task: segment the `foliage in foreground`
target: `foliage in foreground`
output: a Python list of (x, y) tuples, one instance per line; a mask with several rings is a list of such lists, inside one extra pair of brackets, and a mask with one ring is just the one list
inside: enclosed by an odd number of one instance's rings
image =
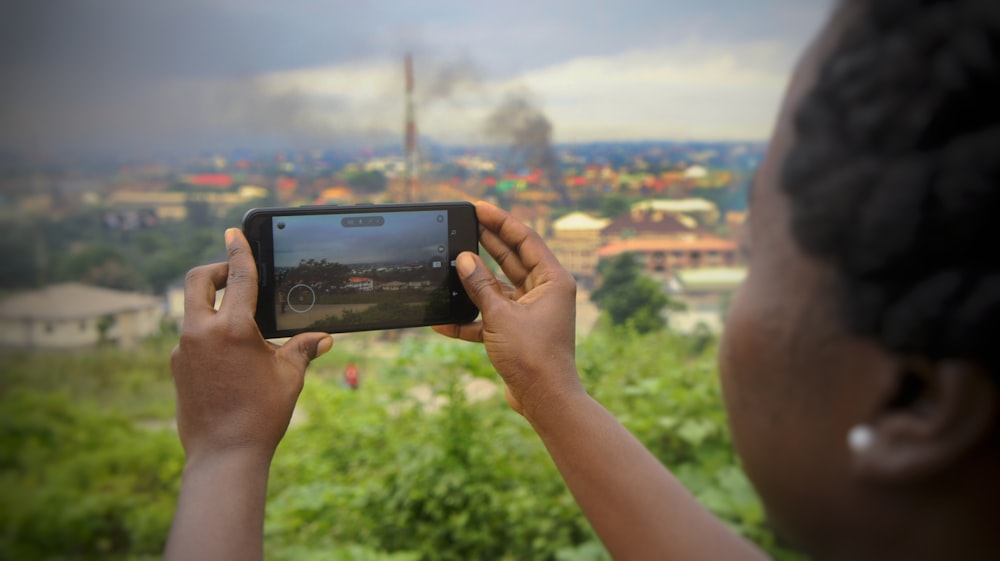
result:
[[(543, 447), (526, 422), (508, 408), (482, 347), (421, 335), (390, 346), (381, 359), (370, 344), (354, 350), (341, 346), (313, 366), (300, 402), (300, 414), (277, 452), (272, 471), (266, 526), (266, 551), (270, 559), (414, 560), (493, 559), (584, 561), (608, 558), (563, 484)], [(52, 370), (54, 358), (21, 356), (8, 361), (0, 394), (0, 529), (0, 558), (121, 559), (155, 558), (162, 550), (175, 502), (183, 459), (175, 433), (147, 424), (172, 403), (165, 347), (161, 342), (136, 355), (106, 350), (60, 361), (63, 377), (77, 381), (62, 385), (54, 374), (31, 381), (28, 372)], [(588, 389), (682, 479), (699, 499), (736, 529), (784, 559), (795, 558), (777, 549), (758, 504), (732, 454), (716, 380), (712, 344), (661, 332), (644, 336), (630, 330), (597, 331), (579, 347), (579, 367)], [(342, 388), (339, 374), (345, 362), (357, 362), (364, 372), (360, 391)], [(148, 368), (149, 386), (135, 388), (136, 369)], [(486, 398), (466, 392), (472, 386), (497, 390)], [(107, 374), (117, 368), (133, 373), (117, 377)], [(116, 380), (131, 390), (116, 389)]]

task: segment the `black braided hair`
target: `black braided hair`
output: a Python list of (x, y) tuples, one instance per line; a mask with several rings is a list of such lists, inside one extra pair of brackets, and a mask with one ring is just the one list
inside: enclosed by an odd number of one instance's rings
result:
[(806, 252), (835, 264), (843, 294), (844, 319), (854, 332), (874, 338), (889, 350), (936, 359), (961, 358), (979, 361), (1000, 377), (1000, 0), (860, 0), (859, 14), (842, 28), (838, 44), (826, 55), (813, 90), (805, 96), (794, 118), (796, 138), (782, 169), (781, 187), (790, 200), (793, 237)]

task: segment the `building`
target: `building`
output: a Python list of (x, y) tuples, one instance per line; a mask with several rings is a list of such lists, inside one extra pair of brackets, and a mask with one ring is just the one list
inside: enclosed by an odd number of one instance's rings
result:
[[(706, 234), (698, 228), (698, 221), (717, 219), (718, 212), (712, 202), (689, 199), (675, 204), (671, 201), (649, 201), (636, 205), (632, 210), (613, 219), (599, 219), (580, 212), (571, 213), (554, 222), (548, 244), (560, 262), (580, 282), (588, 287), (596, 281), (598, 264), (601, 259), (614, 257), (625, 252), (634, 253), (647, 271), (654, 276), (658, 273), (666, 274), (674, 270), (705, 267), (733, 266), (738, 262), (737, 246), (735, 242)], [(697, 216), (697, 221), (692, 215), (678, 214), (682, 210)]]
[(523, 223), (543, 237), (548, 237), (550, 226), (551, 208), (545, 204), (538, 203), (536, 204), (515, 204), (510, 208), (509, 213), (514, 218)]
[(699, 331), (706, 331), (717, 334), (721, 333), (732, 296), (746, 277), (747, 271), (741, 267), (714, 267), (710, 268), (678, 270), (671, 275), (666, 284), (666, 291), (674, 301), (684, 304), (686, 310), (669, 312), (669, 324), (671, 329), (684, 333), (695, 333)]
[(602, 238), (607, 241), (615, 241), (629, 239), (693, 239), (698, 238), (697, 225), (693, 219), (672, 213), (658, 210), (633, 209), (629, 212), (614, 218), (601, 232)]
[(661, 273), (671, 273), (678, 270), (687, 269), (735, 266), (738, 262), (737, 258), (738, 248), (735, 241), (712, 237), (694, 237), (670, 239), (627, 239), (609, 243), (598, 250), (598, 259), (612, 258), (623, 253), (634, 254), (647, 273), (656, 276)]
[(143, 338), (159, 333), (164, 312), (164, 303), (161, 298), (135, 293), (94, 287), (76, 283), (66, 283), (14, 294), (0, 301), (0, 346), (10, 348), (33, 349), (66, 349), (86, 347), (104, 343), (132, 346)]
[(577, 280), (585, 285), (590, 285), (597, 276), (598, 250), (602, 243), (602, 231), (611, 223), (609, 219), (596, 218), (581, 212), (574, 212), (558, 219), (552, 223), (552, 234), (548, 242), (549, 247), (560, 262)]
[(233, 192), (190, 193), (169, 191), (163, 192), (149, 192), (130, 190), (117, 191), (107, 197), (106, 203), (108, 207), (120, 210), (152, 210), (158, 219), (178, 221), (186, 219), (190, 204), (205, 204), (215, 214), (221, 216), (236, 206), (243, 207), (267, 195), (267, 191), (260, 187), (246, 185)]
[(709, 225), (716, 224), (720, 218), (719, 208), (709, 200), (697, 198), (685, 198), (683, 199), (652, 199), (639, 202), (632, 206), (632, 210), (645, 211), (664, 212), (692, 218), (702, 225)]
[(374, 279), (367, 277), (350, 277), (344, 285), (344, 288), (357, 290), (364, 292), (370, 292), (374, 290)]

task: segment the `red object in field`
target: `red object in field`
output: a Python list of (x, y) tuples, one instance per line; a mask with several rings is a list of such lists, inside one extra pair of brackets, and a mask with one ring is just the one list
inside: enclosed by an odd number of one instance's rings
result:
[(356, 365), (353, 364), (353, 363), (346, 366), (344, 374), (345, 381), (348, 386), (353, 389), (357, 389), (359, 381), (359, 371)]

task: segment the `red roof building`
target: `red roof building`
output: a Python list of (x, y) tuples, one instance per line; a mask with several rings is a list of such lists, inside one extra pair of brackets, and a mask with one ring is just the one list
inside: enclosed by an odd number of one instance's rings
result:
[(680, 269), (707, 267), (733, 266), (737, 264), (737, 245), (734, 241), (711, 237), (701, 237), (690, 239), (629, 239), (608, 243), (598, 250), (598, 259), (611, 258), (624, 253), (632, 253), (639, 257), (648, 272), (652, 273), (665, 272)]
[(600, 232), (605, 239), (623, 238), (663, 238), (690, 237), (697, 234), (696, 229), (692, 226), (686, 224), (677, 216), (671, 213), (653, 210), (640, 210), (623, 214), (613, 219), (611, 223)]
[(233, 182), (233, 178), (228, 174), (198, 174), (187, 177), (187, 183), (193, 186), (202, 187), (210, 187), (224, 189), (232, 188)]

